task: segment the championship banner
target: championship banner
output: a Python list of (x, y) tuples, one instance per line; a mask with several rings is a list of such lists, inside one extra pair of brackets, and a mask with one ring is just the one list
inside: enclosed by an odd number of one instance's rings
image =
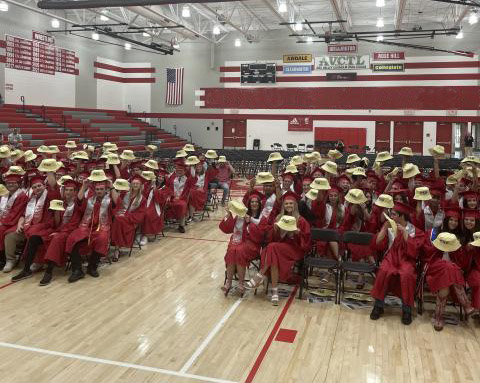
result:
[(392, 60), (405, 60), (405, 52), (377, 52), (373, 53), (373, 61)]
[(405, 67), (404, 63), (395, 63), (389, 64), (391, 63), (386, 63), (384, 64), (372, 64), (372, 71), (375, 72), (403, 72), (405, 71)]
[(357, 49), (358, 49), (356, 44), (329, 44), (328, 47), (328, 52), (331, 53), (357, 53)]
[(369, 69), (369, 55), (343, 55), (341, 56), (323, 56), (315, 58), (316, 69), (321, 70), (348, 70)]
[(312, 117), (308, 117), (290, 116), (288, 120), (288, 131), (313, 131), (313, 124)]
[(310, 65), (283, 65), (283, 74), (311, 74), (312, 72), (312, 66)]
[(313, 59), (312, 54), (292, 54), (288, 55), (283, 55), (283, 63), (311, 63)]

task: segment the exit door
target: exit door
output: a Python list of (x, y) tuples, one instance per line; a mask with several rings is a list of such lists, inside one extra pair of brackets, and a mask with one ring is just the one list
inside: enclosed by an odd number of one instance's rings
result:
[(395, 122), (394, 127), (394, 152), (398, 152), (402, 147), (406, 146), (411, 148), (414, 153), (419, 155), (423, 154), (423, 122)]
[(224, 120), (223, 129), (223, 148), (231, 148), (246, 149), (246, 120)]
[(445, 150), (445, 153), (448, 155), (452, 153), (452, 130), (453, 126), (452, 123), (447, 123), (439, 122), (437, 123), (436, 138), (436, 144), (444, 146)]
[(386, 151), (390, 152), (390, 121), (386, 122), (378, 122), (377, 120), (375, 130), (375, 151), (377, 152)]

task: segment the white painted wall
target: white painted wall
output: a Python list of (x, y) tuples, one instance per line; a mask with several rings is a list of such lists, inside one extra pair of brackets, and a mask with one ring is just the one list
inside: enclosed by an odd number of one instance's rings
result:
[(285, 149), (288, 142), (296, 145), (301, 144), (306, 144), (304, 145), (314, 144), (314, 131), (306, 132), (294, 132), (288, 131), (288, 120), (247, 120), (247, 149), (253, 149), (253, 139), (260, 139), (260, 150), (271, 150), (271, 145), (274, 143), (282, 144)]
[(366, 133), (366, 145), (372, 148), (375, 146), (375, 130), (376, 122), (374, 121), (327, 121), (329, 120), (322, 121), (314, 120), (313, 123), (314, 128), (318, 127), (337, 128), (335, 127), (342, 128), (346, 127), (351, 128), (365, 128), (367, 132)]
[(123, 83), (97, 79), (97, 108), (101, 109), (122, 110), (127, 109), (123, 107), (124, 105), (125, 92)]
[(60, 73), (56, 72), (56, 75), (51, 75), (33, 72), (5, 68), (5, 84), (11, 84), (14, 89), (5, 91), (5, 103), (21, 104), (20, 97), (25, 95), (25, 103), (32, 105), (59, 106), (75, 107), (75, 99), (76, 77), (75, 75)]
[(151, 112), (151, 88), (152, 84), (148, 83), (128, 83), (122, 84), (124, 87), (124, 99), (123, 110), (128, 110), (128, 105), (131, 105), (131, 112)]
[(435, 122), (424, 122), (423, 129), (423, 155), (429, 155), (428, 149), (431, 148), (436, 145), (436, 131), (437, 123)]
[[(175, 126), (177, 135), (189, 141), (190, 141), (190, 137), (187, 133), (191, 132), (192, 136), (192, 141), (196, 144), (201, 146), (206, 149), (219, 149), (223, 148), (223, 120), (219, 119), (183, 119), (179, 118), (175, 119), (167, 118), (161, 118), (161, 128), (173, 134), (175, 133)], [(158, 119), (155, 123), (158, 127)], [(211, 128), (207, 131), (207, 127)]]

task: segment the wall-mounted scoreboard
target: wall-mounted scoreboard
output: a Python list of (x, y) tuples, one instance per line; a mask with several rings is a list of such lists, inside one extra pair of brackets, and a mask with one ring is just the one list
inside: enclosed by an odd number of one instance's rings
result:
[(276, 83), (276, 64), (272, 63), (268, 63), (264, 64), (260, 63), (248, 63), (246, 64), (241, 64), (241, 83), (244, 84), (266, 84), (270, 83), (272, 84)]

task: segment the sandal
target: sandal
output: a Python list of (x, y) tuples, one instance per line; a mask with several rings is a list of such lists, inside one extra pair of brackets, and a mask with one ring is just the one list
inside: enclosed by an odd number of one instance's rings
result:
[(240, 298), (243, 298), (245, 295), (246, 289), (244, 285), (243, 284), (239, 284), (237, 287), (238, 293), (239, 291)]
[(225, 285), (221, 287), (221, 289), (224, 293), (225, 297), (227, 297), (232, 287), (232, 282), (231, 280), (227, 280), (225, 283)]
[(265, 277), (265, 276), (259, 273), (257, 273), (254, 278), (253, 278), (249, 281), (247, 283), (245, 287), (248, 289), (255, 289), (259, 287), (262, 284)]

